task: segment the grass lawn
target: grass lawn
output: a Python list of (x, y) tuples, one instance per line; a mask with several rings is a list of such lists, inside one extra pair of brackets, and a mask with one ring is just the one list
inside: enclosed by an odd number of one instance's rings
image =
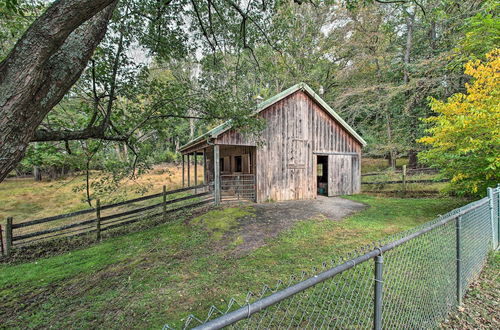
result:
[(251, 207), (215, 210), (199, 218), (189, 219), (188, 215), (183, 219), (140, 232), (105, 240), (100, 244), (33, 262), (0, 266), (0, 327), (32, 328), (36, 327), (75, 328), (158, 328), (167, 322), (171, 325), (181, 325), (181, 319), (192, 313), (204, 318), (211, 304), (224, 305), (231, 296), (243, 302), (247, 291), (259, 292), (264, 284), (273, 286), (278, 279), (287, 280), (289, 276), (311, 268), (360, 246), (393, 233), (411, 228), (466, 203), (462, 200), (448, 198), (402, 199), (357, 195), (348, 198), (370, 205), (367, 209), (340, 221), (324, 219), (305, 219), (266, 244), (243, 256), (236, 257), (231, 252), (240, 241), (236, 240), (221, 247), (221, 238), (235, 228), (238, 218), (251, 214)]

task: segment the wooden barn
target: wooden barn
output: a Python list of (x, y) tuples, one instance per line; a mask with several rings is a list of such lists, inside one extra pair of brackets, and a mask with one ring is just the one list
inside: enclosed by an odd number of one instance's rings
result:
[(198, 185), (195, 165), (191, 171), (190, 164), (203, 164), (203, 182), (213, 184), (216, 203), (223, 199), (249, 199), (257, 202), (314, 199), (319, 194), (331, 196), (360, 193), (361, 148), (367, 144), (347, 123), (306, 84), (300, 83), (259, 104), (254, 114), (266, 120), (266, 126), (257, 143), (255, 138), (241, 133), (234, 129), (229, 121), (200, 136), (180, 148), (183, 155), (183, 184)]

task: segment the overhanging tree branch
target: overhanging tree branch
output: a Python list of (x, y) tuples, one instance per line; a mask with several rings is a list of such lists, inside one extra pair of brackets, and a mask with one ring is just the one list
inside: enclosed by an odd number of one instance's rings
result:
[[(109, 0), (61, 0), (55, 2), (30, 28), (19, 41), (9, 55), (0, 65), (0, 135), (2, 139), (0, 146), (0, 182), (10, 172), (21, 159), (28, 144), (34, 135), (36, 129), (46, 115), (62, 98), (80, 76), (95, 49), (104, 36), (116, 2)], [(94, 14), (87, 22), (84, 21)]]

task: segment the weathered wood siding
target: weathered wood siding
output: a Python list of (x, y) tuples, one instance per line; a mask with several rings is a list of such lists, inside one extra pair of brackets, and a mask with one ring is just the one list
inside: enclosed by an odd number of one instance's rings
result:
[[(260, 113), (260, 116), (266, 120), (267, 124), (261, 138), (265, 143), (257, 148), (256, 161), (257, 202), (302, 199), (311, 199), (316, 197), (317, 193), (316, 162), (316, 153), (341, 152), (355, 153), (359, 156), (342, 156), (351, 159), (356, 157), (357, 161), (354, 165), (346, 160), (337, 166), (332, 154), (332, 164), (329, 170), (329, 186), (347, 187), (337, 191), (331, 190), (332, 195), (359, 192), (360, 173), (359, 168), (361, 153), (361, 144), (356, 140), (337, 122), (304, 92), (299, 91), (276, 103)], [(230, 145), (233, 141), (226, 136), (223, 140)]]
[(328, 173), (332, 173), (328, 178), (328, 196), (348, 195), (360, 192), (360, 164), (358, 156), (348, 155), (328, 155)]
[(256, 144), (254, 139), (250, 136), (245, 135), (233, 129), (231, 129), (226, 132), (215, 139), (215, 144), (226, 145), (249, 146), (255, 146)]

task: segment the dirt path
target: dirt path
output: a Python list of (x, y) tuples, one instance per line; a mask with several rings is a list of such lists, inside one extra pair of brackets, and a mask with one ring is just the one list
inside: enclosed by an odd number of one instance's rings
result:
[(331, 220), (339, 220), (353, 213), (364, 209), (366, 205), (349, 200), (337, 197), (326, 197), (320, 196), (314, 200), (292, 201), (270, 203), (254, 204), (249, 204), (253, 209), (253, 214), (238, 219), (239, 227), (232, 231), (225, 237), (233, 240), (237, 237), (241, 237), (242, 242), (234, 249), (233, 254), (237, 256), (242, 256), (259, 247), (264, 245), (267, 239), (275, 237), (280, 233), (285, 230), (292, 227), (296, 222), (315, 218), (325, 218)]

